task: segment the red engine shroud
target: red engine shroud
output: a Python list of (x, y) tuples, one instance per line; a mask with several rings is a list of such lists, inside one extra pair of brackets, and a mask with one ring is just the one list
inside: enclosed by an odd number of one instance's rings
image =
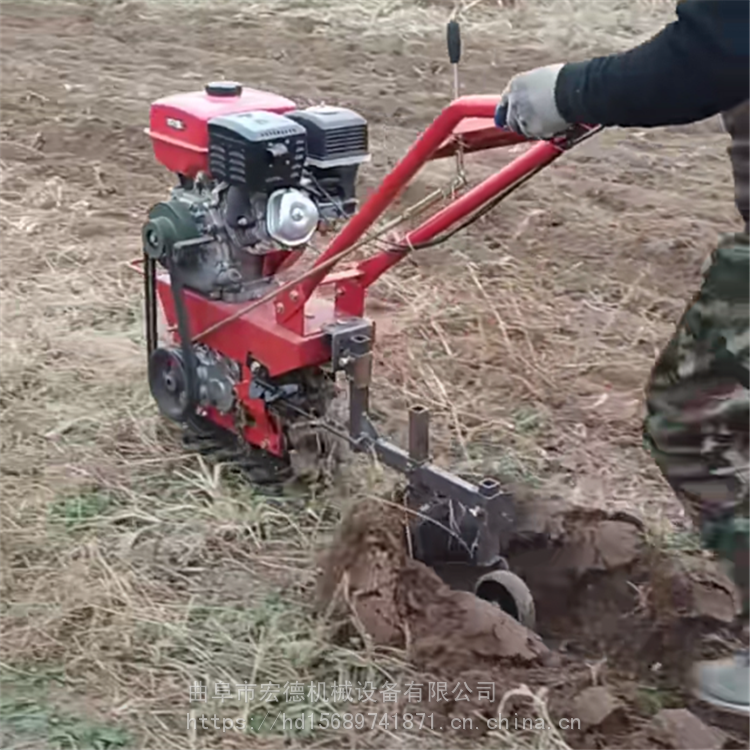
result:
[[(438, 116), (354, 216), (346, 224), (314, 264), (313, 273), (297, 283), (284, 285), (246, 313), (236, 316), (243, 306), (211, 300), (185, 289), (185, 300), (193, 335), (208, 346), (243, 365), (243, 379), (236, 393), (256, 422), (244, 430), (248, 441), (280, 456), (284, 448), (280, 430), (268, 413), (264, 402), (247, 398), (250, 374), (245, 364), (249, 355), (263, 364), (272, 377), (310, 366), (320, 366), (330, 361), (331, 352), (324, 326), (335, 321), (364, 315), (366, 289), (413, 248), (434, 238), (524, 178), (555, 160), (563, 151), (562, 141), (539, 141), (492, 176), (454, 200), (404, 236), (397, 244), (344, 269), (314, 271), (318, 266), (344, 253), (366, 233), (427, 161), (454, 154), (459, 137), (466, 153), (525, 142), (524, 138), (494, 125), (494, 115), (499, 96), (466, 96), (453, 101)], [(210, 97), (202, 92), (167, 97), (153, 104), (150, 131), (157, 159), (171, 170), (191, 177), (206, 167), (207, 121), (215, 115), (261, 108), (282, 113), (296, 107), (289, 99), (247, 89), (240, 98)], [(170, 327), (175, 328), (176, 316), (168, 275), (160, 274), (157, 280), (158, 293)], [(333, 302), (312, 294), (320, 285), (333, 286)], [(210, 419), (231, 428), (231, 418), (209, 413)], [(167, 123), (167, 118), (184, 122), (184, 130), (177, 131)], [(132, 265), (140, 270), (140, 261), (135, 261)]]
[(212, 95), (203, 90), (172, 95), (153, 102), (150, 112), (150, 127), (145, 131), (152, 139), (156, 159), (174, 173), (181, 174), (192, 179), (201, 171), (208, 172), (208, 121), (215, 117), (254, 111), (266, 111), (281, 114), (296, 109), (295, 101), (267, 92), (243, 88), (237, 96)]

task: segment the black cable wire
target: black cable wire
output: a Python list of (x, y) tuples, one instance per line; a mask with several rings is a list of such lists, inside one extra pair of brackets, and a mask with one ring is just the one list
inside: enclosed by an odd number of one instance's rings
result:
[(147, 353), (147, 362), (158, 345), (158, 337), (156, 281), (156, 261), (149, 254), (144, 251), (143, 257), (144, 265), (144, 298)]
[(502, 201), (532, 177), (536, 175), (544, 167), (538, 167), (531, 172), (525, 175), (489, 201), (480, 206), (474, 213), (463, 222), (434, 239), (413, 246), (414, 250), (424, 249), (437, 246), (445, 242), (454, 236), (459, 232), (467, 228), (486, 215)]
[[(313, 174), (308, 175), (316, 188), (334, 207), (342, 218), (346, 219), (350, 218), (346, 213), (341, 205), (319, 182)], [(397, 250), (401, 252), (406, 251), (403, 245), (379, 238), (374, 238), (370, 241), (386, 250)]]
[(177, 255), (177, 249), (173, 246), (166, 251), (166, 261), (177, 320), (177, 325), (185, 375), (185, 382), (186, 402), (182, 414), (184, 422), (197, 431), (206, 430), (206, 420), (198, 416), (196, 412), (199, 402), (199, 389), (196, 353), (192, 343), (189, 318), (185, 302), (184, 288)]

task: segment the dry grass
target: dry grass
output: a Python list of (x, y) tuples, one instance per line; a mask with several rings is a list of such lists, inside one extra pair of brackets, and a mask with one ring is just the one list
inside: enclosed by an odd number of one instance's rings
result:
[[(58, 29), (53, 15), (77, 4), (50, 3), (36, 8), (38, 28), (60, 43), (59, 58), (25, 50), (20, 42), (4, 58), (1, 176), (3, 377), (0, 386), (2, 477), (2, 747), (132, 747), (171, 748), (318, 746), (399, 747), (413, 741), (432, 747), (478, 744), (439, 733), (317, 731), (303, 734), (275, 725), (249, 738), (236, 732), (186, 729), (188, 713), (203, 711), (250, 721), (280, 708), (266, 701), (189, 703), (192, 683), (324, 683), (409, 680), (404, 654), (370, 649), (361, 640), (337, 645), (328, 640), (328, 624), (310, 611), (315, 552), (328, 536), (341, 508), (389, 480), (359, 465), (346, 495), (324, 493), (300, 509), (263, 496), (228, 472), (184, 455), (156, 414), (145, 382), (139, 284), (121, 264), (138, 250), (140, 223), (148, 204), (165, 195), (165, 177), (152, 169), (146, 144), (114, 151), (105, 136), (116, 123), (139, 133), (148, 99), (233, 62), (216, 46), (188, 70), (160, 66), (160, 57), (176, 40), (158, 36), (155, 52), (138, 46), (164, 17), (163, 6), (152, 2), (96, 5), (94, 24), (113, 19), (134, 68), (107, 73), (99, 31), (81, 43), (76, 27)], [(730, 186), (721, 184), (723, 139), (711, 130), (699, 144), (689, 132), (643, 137), (609, 134), (531, 187), (500, 216), (483, 221), (471, 233), (382, 279), (375, 294), (384, 335), (378, 351), (374, 405), (395, 437), (403, 437), (403, 407), (418, 400), (433, 408), (437, 460), (468, 472), (501, 472), (566, 492), (573, 500), (626, 506), (679, 520), (679, 511), (638, 445), (640, 387), (718, 226), (729, 219)], [(498, 38), (501, 51), (490, 53), (502, 72), (545, 54), (583, 56), (634, 43), (670, 17), (670, 1), (598, 3), (587, 0), (517, 0), (515, 4), (479, 3), (472, 9), (464, 86), (477, 91), (485, 73), (477, 58)], [(403, 39), (416, 51), (438, 44), (451, 2), (332, 2), (278, 1), (252, 4), (212, 3), (210, 13), (232, 24), (254, 23), (272, 33), (299, 26), (314, 37), (359, 34), (368, 50)], [(413, 139), (417, 128), (385, 118), (373, 125), (374, 176)], [(424, 88), (433, 84), (387, 45), (378, 64), (389, 69), (385, 84)], [(491, 747), (565, 747), (561, 738), (542, 733), (521, 737), (495, 732), (481, 741)], [(669, 183), (674, 157), (703, 148), (706, 172), (680, 176), (680, 187)], [(641, 235), (616, 263), (606, 233), (620, 243), (634, 224)], [(117, 92), (106, 103), (82, 98), (92, 80)], [(62, 138), (59, 154), (37, 146), (39, 134)], [(596, 197), (602, 193), (629, 206), (615, 215)], [(170, 5), (169, 20), (188, 35), (196, 32)], [(471, 164), (476, 178), (498, 166), (484, 157)], [(307, 700), (287, 705), (288, 712), (326, 709)], [(63, 63), (71, 71), (64, 94), (54, 74)], [(671, 249), (687, 270), (671, 275)], [(670, 249), (673, 236), (690, 234), (689, 244)], [(635, 192), (617, 187), (629, 169)], [(70, 63), (83, 48), (93, 62)], [(657, 182), (639, 185), (643, 169)], [(694, 209), (689, 219), (680, 207), (685, 199)], [(135, 82), (139, 65), (152, 72)], [(499, 59), (512, 44), (511, 61)]]
[[(501, 33), (518, 46), (532, 45), (564, 47), (568, 54), (578, 49), (583, 56), (591, 54), (592, 46), (602, 45), (606, 51), (627, 47), (650, 36), (660, 22), (668, 22), (673, 17), (674, 5), (670, 0), (615, 0), (611, 2), (584, 2), (580, 0), (372, 0), (345, 0), (321, 0), (312, 6), (304, 0), (265, 0), (238, 7), (234, 0), (221, 0), (212, 6), (221, 10), (238, 22), (272, 18), (282, 15), (291, 22), (310, 26), (309, 32), (328, 37), (332, 31), (355, 31), (359, 34), (381, 36), (397, 31), (399, 36), (431, 37), (455, 13), (467, 31), (482, 28), (494, 34)], [(201, 4), (203, 0), (176, 0), (174, 5), (189, 8)], [(160, 0), (149, 0), (148, 5), (158, 8)]]

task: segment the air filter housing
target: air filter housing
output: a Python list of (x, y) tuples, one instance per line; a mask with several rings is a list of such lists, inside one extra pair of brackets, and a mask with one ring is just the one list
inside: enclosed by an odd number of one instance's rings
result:
[(295, 110), (284, 115), (303, 126), (307, 133), (307, 168), (315, 183), (316, 188), (320, 193), (319, 204), (324, 217), (339, 218), (351, 216), (356, 210), (358, 203), (356, 196), (356, 183), (360, 164), (369, 161), (368, 124), (364, 117), (348, 109), (329, 106), (316, 106), (303, 110)]
[(368, 125), (364, 117), (348, 109), (329, 106), (318, 106), (290, 112), (285, 116), (303, 125), (307, 133), (307, 162), (310, 166), (328, 168), (358, 164), (369, 160)]

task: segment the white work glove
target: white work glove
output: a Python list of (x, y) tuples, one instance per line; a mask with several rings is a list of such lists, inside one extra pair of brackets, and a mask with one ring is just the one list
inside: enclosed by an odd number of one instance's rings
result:
[(500, 102), (495, 112), (495, 124), (499, 127), (505, 127), (530, 139), (547, 139), (564, 131), (570, 124), (563, 119), (556, 106), (555, 89), (558, 76), (564, 64), (556, 64), (534, 69), (518, 74), (511, 79), (502, 93)]

